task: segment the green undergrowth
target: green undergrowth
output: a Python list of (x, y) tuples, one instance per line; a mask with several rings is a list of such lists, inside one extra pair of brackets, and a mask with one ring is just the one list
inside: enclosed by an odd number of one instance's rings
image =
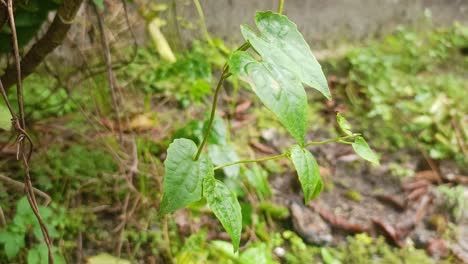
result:
[(461, 164), (467, 164), (468, 123), (466, 117), (468, 106), (465, 99), (468, 95), (468, 85), (466, 73), (468, 69), (468, 27), (456, 23), (452, 27), (416, 32), (409, 29), (400, 28), (394, 33), (378, 41), (373, 41), (362, 47), (356, 48), (347, 53), (344, 58), (328, 62), (328, 70), (344, 77), (345, 81), (339, 83), (335, 93), (340, 100), (344, 100), (351, 114), (359, 118), (359, 127), (367, 130), (374, 143), (382, 149), (396, 150), (403, 148), (426, 152), (433, 159), (455, 159)]
[[(188, 264), (207, 263), (237, 263), (241, 264), (258, 263), (264, 263), (268, 264), (279, 263), (288, 263), (292, 264), (313, 263), (336, 264), (345, 263), (368, 264), (398, 264), (402, 263), (413, 264), (426, 264), (434, 263), (434, 260), (427, 256), (423, 250), (419, 250), (409, 246), (402, 249), (396, 248), (388, 245), (383, 237), (373, 238), (365, 234), (360, 234), (348, 237), (346, 243), (342, 243), (336, 247), (321, 247), (308, 245), (296, 234), (291, 231), (285, 231), (281, 233), (272, 233), (268, 241), (251, 243), (248, 248), (238, 253), (233, 253), (231, 244), (220, 240), (206, 241), (207, 233), (205, 229), (199, 232), (188, 237), (175, 253), (175, 258), (178, 263)], [(449, 262), (439, 262), (442, 263), (451, 263)]]
[(191, 48), (177, 55), (177, 59), (173, 64), (160, 59), (156, 51), (150, 47), (139, 49), (136, 58), (126, 69), (122, 74), (123, 78), (131, 80), (132, 84), (138, 89), (146, 93), (167, 97), (178, 102), (183, 107), (187, 107), (191, 104), (198, 104), (202, 103), (206, 96), (212, 93), (213, 82), (215, 81), (212, 73), (214, 69), (221, 68), (225, 60), (225, 56), (218, 50), (203, 42), (193, 41)]
[[(77, 234), (81, 232), (90, 255), (106, 251), (113, 253), (115, 240), (120, 239), (127, 249), (122, 251), (122, 258), (145, 262), (149, 256), (157, 256), (158, 264), (174, 259), (181, 263), (397, 263), (421, 264), (434, 262), (422, 251), (409, 247), (398, 249), (386, 244), (383, 238), (372, 238), (362, 234), (350, 237), (338, 247), (321, 247), (308, 245), (293, 231), (281, 230), (289, 216), (288, 209), (274, 203), (272, 197), (274, 191), (268, 181), (272, 174), (285, 172), (285, 168), (273, 161), (251, 166), (232, 166), (216, 172), (216, 177), (222, 180), (240, 199), (243, 233), (242, 237), (244, 248), (235, 254), (231, 243), (213, 238), (214, 234), (204, 229), (187, 237), (179, 231), (175, 218), (158, 218), (155, 201), (160, 200), (161, 158), (172, 138), (188, 138), (199, 144), (206, 125), (206, 117), (189, 120), (187, 115), (182, 123), (172, 124), (163, 141), (155, 142), (149, 134), (135, 136), (138, 150), (139, 172), (132, 183), (142, 196), (143, 210), (136, 211), (119, 238), (111, 231), (120, 221), (120, 212), (97, 212), (99, 207), (120, 204), (130, 192), (115, 154), (122, 154), (114, 138), (101, 141), (81, 141), (74, 137), (70, 140), (55, 139), (53, 144), (36, 149), (31, 165), (31, 173), (35, 186), (51, 195), (54, 201), (51, 212), (44, 211), (44, 218), (49, 219), (56, 245), (56, 252), (72, 264), (75, 259)], [(327, 70), (345, 77), (346, 81), (333, 90), (335, 99), (343, 101), (351, 113), (346, 114), (358, 130), (363, 130), (377, 148), (384, 151), (405, 148), (412, 150), (424, 149), (431, 157), (438, 159), (456, 159), (461, 163), (466, 162), (460, 142), (468, 142), (468, 126), (466, 122), (468, 86), (466, 80), (468, 36), (466, 26), (456, 25), (451, 28), (418, 33), (403, 28), (380, 41), (372, 41), (368, 45), (352, 50), (341, 60), (328, 63)], [(183, 108), (203, 104), (212, 93), (216, 73), (226, 58), (220, 52), (200, 42), (195, 42), (189, 50), (178, 54), (176, 63), (162, 62), (156, 53), (149, 48), (140, 49), (137, 58), (122, 72), (117, 72), (118, 77), (137, 90), (137, 101), (143, 92), (145, 111), (161, 112), (155, 106), (164, 99)], [(73, 116), (63, 126), (79, 135), (95, 132), (95, 125), (79, 111), (79, 104), (88, 106), (87, 111), (94, 110), (96, 104), (103, 108), (103, 113), (112, 112), (104, 75), (97, 76), (79, 97), (58, 86), (53, 79), (42, 74), (33, 74), (24, 83), (29, 95), (25, 97), (26, 111), (32, 121)], [(0, 184), (0, 200), (7, 217), (7, 226), (0, 228), (0, 234), (10, 233), (0, 239), (0, 264), (10, 254), (12, 260), (26, 264), (27, 258), (42, 257), (43, 247), (36, 235), (37, 227), (30, 214), (16, 208), (19, 197), (10, 195), (7, 185)], [(250, 148), (237, 147), (237, 143), (245, 144), (250, 138), (261, 136), (258, 128), (265, 130), (279, 125), (266, 110), (258, 107), (256, 100), (247, 112), (257, 118), (231, 135), (228, 131), (233, 122), (216, 118), (213, 129), (218, 136), (209, 138), (208, 153), (217, 165), (239, 160), (238, 156), (251, 157), (253, 152)], [(320, 113), (322, 102), (312, 104), (307, 125), (310, 130), (323, 129), (327, 122)], [(190, 205), (187, 217), (197, 224), (204, 221), (216, 222), (205, 213), (204, 200), (197, 204)], [(236, 80), (226, 85), (227, 95), (235, 98), (237, 85)], [(461, 207), (446, 189), (455, 216)], [(346, 196), (357, 203), (361, 199), (360, 194), (350, 190)], [(15, 256), (4, 248), (8, 241), (16, 241), (7, 248), (20, 247)], [(395, 165), (390, 168), (403, 176), (411, 173)], [(288, 132), (280, 127), (277, 131), (282, 136)], [(222, 230), (218, 224), (213, 230), (219, 234)], [(26, 215), (23, 220), (18, 220), (18, 215)], [(172, 115), (160, 119), (175, 119)], [(324, 189), (332, 189), (330, 182)], [(220, 109), (227, 113), (231, 109)], [(58, 87), (53, 93), (51, 87)]]

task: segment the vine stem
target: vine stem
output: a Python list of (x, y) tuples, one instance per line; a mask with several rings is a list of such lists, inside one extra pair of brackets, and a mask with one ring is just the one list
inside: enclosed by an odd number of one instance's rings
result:
[(288, 152), (283, 153), (278, 155), (262, 158), (258, 159), (242, 160), (230, 163), (229, 163), (215, 167), (214, 170), (222, 169), (222, 168), (234, 165), (246, 163), (253, 163), (266, 161), (279, 159), (284, 157), (287, 156)]
[[(287, 157), (290, 153), (291, 152), (287, 151), (286, 152), (276, 155), (258, 159), (256, 159), (240, 160), (235, 162), (229, 163), (215, 167), (214, 170), (222, 169), (222, 168), (239, 164), (249, 163), (260, 162), (279, 159), (285, 157)], [(349, 142), (342, 142), (343, 140), (350, 139), (354, 138), (361, 135), (361, 134), (357, 133), (353, 134), (339, 137), (322, 141), (317, 141), (309, 142), (304, 145), (304, 148), (309, 146), (316, 145), (322, 145), (324, 144), (338, 142), (347, 143)]]
[[(212, 105), (209, 122), (202, 141), (198, 148), (197, 152), (195, 156), (194, 160), (198, 160), (205, 145), (206, 145), (207, 139), (211, 130), (214, 119), (220, 90), (225, 79), (232, 75), (229, 72), (229, 67), (227, 63), (224, 66), (223, 71), (216, 87), (215, 92), (213, 99)], [(237, 51), (244, 51), (250, 48), (251, 47), (250, 43), (246, 42), (237, 49)]]
[[(9, 24), (12, 35), (12, 43), (16, 69), (17, 84), (16, 88), (17, 92), (17, 99), (19, 111), (18, 120), (10, 104), (5, 90), (1, 81), (0, 82), (0, 89), (4, 100), (8, 107), (12, 117), (12, 125), (16, 130), (18, 134), (17, 141), (18, 146), (17, 153), (17, 160), (21, 156), (24, 172), (24, 182), (27, 199), (32, 210), (38, 222), (45, 242), (47, 246), (48, 256), (48, 264), (54, 264), (54, 258), (52, 249), (53, 245), (46, 225), (41, 216), (34, 193), (34, 188), (31, 181), (29, 163), (33, 149), (33, 144), (29, 135), (26, 131), (25, 117), (23, 99), (21, 60), (19, 53), (18, 40), (16, 29), (13, 7), (13, 0), (7, 0), (6, 3), (2, 0), (2, 4), (6, 4), (8, 16)], [(25, 142), (29, 142), (29, 148), (27, 155)]]
[[(320, 145), (337, 142), (340, 142), (347, 139), (351, 139), (361, 135), (362, 134), (356, 133), (353, 134), (345, 136), (338, 137), (333, 139), (330, 139), (322, 141), (310, 142), (306, 143), (304, 146), (305, 147), (316, 145)], [(343, 143), (345, 143), (344, 141)]]
[(195, 158), (197, 161), (207, 141), (209, 134), (211, 130), (215, 115), (217, 105), (217, 101), (219, 94), (220, 90), (225, 79), (231, 75), (227, 72), (229, 71), (229, 68), (226, 64), (217, 85), (213, 99), (212, 105), (209, 122), (202, 141), (198, 148)]
[(278, 13), (281, 14), (282, 14), (283, 10), (284, 2), (284, 0), (279, 0)]

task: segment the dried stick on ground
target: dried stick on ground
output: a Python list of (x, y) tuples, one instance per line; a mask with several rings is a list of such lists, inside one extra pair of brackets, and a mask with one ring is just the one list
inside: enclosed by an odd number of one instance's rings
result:
[[(0, 174), (0, 181), (1, 181), (14, 188), (18, 191), (20, 192), (24, 190), (26, 187), (24, 183), (14, 180), (7, 176)], [(45, 200), (44, 204), (47, 205), (50, 203), (51, 199), (51, 197), (47, 194), (40, 190), (36, 188), (33, 188), (34, 193), (41, 197)]]

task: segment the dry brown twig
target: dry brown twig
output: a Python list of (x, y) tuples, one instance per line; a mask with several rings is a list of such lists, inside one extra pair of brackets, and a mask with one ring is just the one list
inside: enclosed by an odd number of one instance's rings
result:
[[(18, 42), (14, 17), (12, 0), (7, 1), (8, 20), (12, 36), (12, 42), (15, 61), (16, 88), (19, 112), (19, 116), (17, 116), (10, 103), (7, 96), (6, 91), (1, 80), (0, 81), (0, 91), (12, 117), (12, 125), (15, 129), (18, 135), (17, 140), (17, 160), (21, 158), (25, 174), (24, 181), (25, 190), (26, 192), (28, 201), (32, 210), (38, 221), (45, 242), (48, 248), (48, 252), (49, 264), (53, 264), (54, 262), (52, 248), (52, 243), (46, 226), (40, 214), (30, 176), (29, 162), (33, 151), (33, 144), (30, 137), (26, 131), (26, 127), (24, 110), (23, 99), (22, 82), (21, 61), (19, 53)], [(26, 148), (26, 142), (29, 146), (29, 149)]]
[[(14, 180), (7, 176), (0, 174), (0, 181), (2, 181), (16, 189), (16, 190), (21, 191), (25, 189), (25, 184), (21, 182)], [(36, 188), (33, 188), (34, 193), (41, 197), (45, 200), (44, 203), (45, 207), (46, 206), (50, 203), (51, 199), (51, 197), (46, 193)]]
[(119, 108), (119, 99), (117, 95), (116, 86), (115, 88), (116, 80), (112, 68), (112, 60), (109, 46), (109, 42), (104, 28), (104, 22), (101, 14), (95, 4), (93, 6), (97, 17), (99, 29), (101, 36), (101, 40), (104, 51), (106, 65), (107, 73), (107, 78), (112, 100), (113, 109), (116, 115), (117, 127), (119, 134), (119, 141), (122, 142), (123, 136), (120, 111)]

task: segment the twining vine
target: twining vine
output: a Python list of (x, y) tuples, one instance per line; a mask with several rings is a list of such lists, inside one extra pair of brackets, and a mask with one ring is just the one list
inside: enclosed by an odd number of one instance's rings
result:
[[(378, 164), (378, 157), (368, 145), (360, 133), (354, 133), (350, 125), (342, 115), (336, 114), (337, 122), (343, 134), (339, 137), (322, 141), (305, 142), (307, 127), (308, 103), (304, 85), (316, 90), (328, 99), (332, 99), (326, 78), (318, 62), (295, 24), (282, 14), (284, 1), (280, 1), (278, 12), (257, 12), (255, 21), (259, 34), (246, 25), (241, 25), (241, 31), (246, 43), (231, 54), (224, 67), (215, 89), (210, 114), (198, 146), (191, 139), (177, 138), (169, 146), (165, 163), (165, 175), (163, 181), (163, 193), (159, 214), (164, 215), (185, 207), (204, 198), (231, 238), (235, 252), (239, 249), (242, 226), (242, 217), (240, 205), (235, 194), (221, 181), (215, 178), (214, 171), (222, 169), (226, 173), (227, 167), (241, 164), (261, 162), (283, 158), (290, 159), (297, 172), (304, 196), (305, 204), (317, 197), (324, 188), (317, 161), (307, 147), (332, 143), (350, 144), (358, 155), (372, 163)], [(208, 147), (208, 155), (203, 152), (205, 146), (210, 140), (224, 142), (225, 138), (221, 140), (213, 140), (219, 133), (213, 129), (216, 118), (216, 110), (219, 94), (225, 80), (233, 76), (245, 82), (263, 103), (277, 118), (297, 143), (284, 152), (273, 156), (258, 159), (234, 160), (221, 165)]]
[(52, 243), (48, 230), (40, 214), (31, 180), (29, 163), (33, 150), (33, 144), (31, 139), (26, 130), (25, 116), (23, 98), (21, 62), (19, 52), (18, 41), (14, 17), (13, 6), (13, 0), (7, 0), (6, 5), (7, 5), (8, 19), (12, 37), (12, 43), (15, 63), (17, 102), (19, 115), (17, 115), (10, 103), (4, 86), (0, 79), (0, 91), (12, 117), (12, 127), (17, 131), (17, 158), (22, 160), (24, 171), (24, 183), (28, 201), (31, 208), (38, 221), (43, 237), (48, 249), (48, 259), (50, 264), (54, 263)]

